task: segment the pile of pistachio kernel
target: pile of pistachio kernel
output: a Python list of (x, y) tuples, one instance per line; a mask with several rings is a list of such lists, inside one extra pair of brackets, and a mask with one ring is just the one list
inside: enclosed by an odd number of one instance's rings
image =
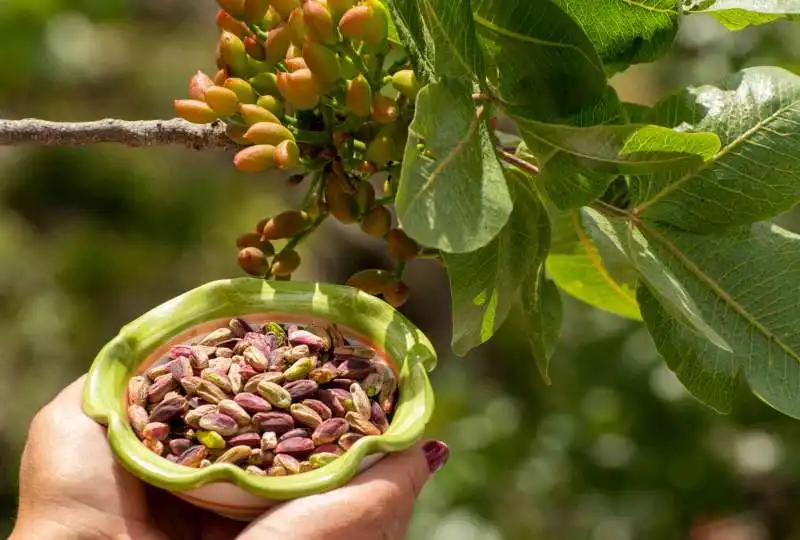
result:
[(395, 406), (397, 383), (394, 373), (369, 347), (348, 343), (336, 326), (311, 324), (304, 327), (268, 322), (256, 328), (241, 318), (234, 318), (228, 325), (210, 332), (195, 343), (174, 346), (166, 357), (143, 375), (133, 377), (128, 384), (128, 415), (133, 430), (149, 450), (171, 461), (188, 467), (201, 468), (216, 463), (235, 464), (254, 474), (265, 476), (286, 476), (313, 470), (334, 461), (364, 436), (379, 435), (387, 429)]

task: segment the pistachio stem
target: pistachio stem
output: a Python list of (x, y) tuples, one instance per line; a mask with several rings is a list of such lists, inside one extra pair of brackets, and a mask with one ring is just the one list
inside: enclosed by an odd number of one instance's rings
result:
[(312, 173), (312, 179), (310, 183), (307, 191), (302, 202), (301, 208), (306, 209), (311, 201), (315, 191), (320, 181), (322, 176), (319, 170)]
[(401, 280), (407, 263), (404, 260), (403, 262), (399, 262), (396, 266), (393, 272), (393, 276), (397, 281)]
[(353, 61), (356, 65), (359, 71), (369, 78), (370, 76), (367, 66), (363, 59), (355, 50), (352, 45), (349, 41), (345, 41), (341, 46), (341, 50), (349, 59)]
[(253, 23), (248, 23), (248, 28), (256, 37), (260, 41), (265, 44), (268, 38), (268, 34), (263, 30)]
[(496, 149), (500, 159), (531, 175), (537, 175), (540, 173), (540, 169), (535, 165), (511, 153), (506, 151), (501, 147), (497, 147)]
[(393, 204), (395, 200), (395, 195), (388, 195), (383, 197), (382, 197), (375, 200), (375, 204), (378, 205), (382, 205)]
[[(282, 253), (293, 250), (309, 236), (327, 219), (328, 215), (327, 213), (321, 213), (308, 228), (289, 239), (288, 241), (275, 257)], [(268, 268), (264, 276), (264, 280), (269, 280), (272, 276), (271, 268)]]

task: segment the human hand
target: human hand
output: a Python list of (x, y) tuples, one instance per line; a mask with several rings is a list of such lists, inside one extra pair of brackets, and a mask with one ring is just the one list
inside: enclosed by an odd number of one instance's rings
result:
[(279, 537), (283, 540), (320, 539), (332, 540), (403, 539), (416, 498), (431, 474), (443, 465), (449, 455), (445, 444), (435, 441), (386, 457), (346, 486), (333, 491), (288, 502), (269, 511), (249, 525), (227, 519), (191, 506), (168, 493), (144, 484), (121, 467), (111, 453), (103, 428), (84, 414), (81, 408), (83, 382), (83, 377), (68, 387), (38, 413), (32, 422), (21, 465), (20, 478), (20, 505), (17, 523), (10, 540), (103, 538), (147, 540), (181, 539), (220, 540), (234, 539), (245, 540)]

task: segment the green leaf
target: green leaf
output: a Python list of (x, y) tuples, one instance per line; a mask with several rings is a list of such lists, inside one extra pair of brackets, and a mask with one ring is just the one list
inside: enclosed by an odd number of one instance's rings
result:
[(714, 132), (721, 138), (722, 148), (699, 169), (631, 178), (631, 191), (636, 214), (648, 220), (666, 222), (684, 230), (704, 231), (748, 224), (773, 217), (793, 207), (800, 199), (800, 76), (772, 66), (746, 69), (723, 80), (718, 87), (708, 86), (687, 89), (667, 99), (653, 108), (648, 121), (687, 132)]
[(433, 46), (434, 68), (438, 77), (452, 77), (468, 83), (478, 77), (482, 82), (485, 78), (483, 55), (476, 33), (472, 16), (471, 0), (417, 0), (418, 8), (426, 24)]
[(546, 279), (544, 266), (540, 266), (536, 271), (530, 272), (522, 284), (520, 291), (520, 301), (525, 333), (538, 368), (546, 383), (550, 385), (549, 370), (549, 362), (556, 348), (560, 334), (563, 317), (563, 306), (558, 288), (553, 281)]
[(575, 21), (551, 1), (543, 1), (473, 0), (475, 24), (489, 63), (496, 71), (500, 96), (507, 106), (528, 111), (527, 116), (545, 121), (572, 116), (607, 99), (607, 83), (603, 65), (590, 41)]
[[(396, 202), (399, 220), (407, 234), (423, 245), (454, 253), (470, 252), (488, 244), (506, 224), (512, 211), (513, 205), (502, 167), (498, 161), (488, 127), (476, 112), (469, 88), (454, 82), (442, 83), (429, 85), (421, 91), (417, 99), (415, 118), (410, 126)], [(418, 145), (425, 147), (427, 152), (420, 152)]]
[(577, 299), (602, 310), (635, 320), (642, 320), (635, 297), (636, 293), (637, 273), (626, 261), (625, 255), (615, 255), (611, 249), (606, 251), (610, 256), (603, 257), (596, 242), (584, 229), (580, 210), (575, 209), (562, 211), (550, 206), (548, 210), (551, 222), (552, 238), (551, 248), (546, 265), (548, 273), (558, 287)]
[(622, 70), (631, 64), (656, 60), (668, 52), (676, 35), (678, 26), (678, 0), (553, 0), (583, 28), (593, 44), (605, 65), (613, 71)]
[(544, 163), (541, 169), (544, 185), (551, 200), (561, 209), (578, 207), (587, 204), (601, 196), (613, 179), (618, 175), (651, 173), (666, 170), (693, 170), (701, 166), (705, 160), (714, 156), (720, 147), (720, 139), (714, 133), (682, 133), (660, 126), (634, 124), (579, 127), (550, 124), (520, 119), (516, 119), (519, 130), (529, 148), (551, 147), (559, 152)]
[(433, 48), (430, 36), (426, 29), (417, 6), (417, 0), (387, 0), (395, 27), (402, 43), (409, 53), (412, 65), (420, 80), (426, 83), (435, 79), (435, 70), (431, 49)]
[(706, 320), (689, 291), (659, 258), (648, 241), (637, 228), (633, 226), (632, 222), (609, 218), (595, 210), (586, 208), (582, 211), (584, 225), (589, 235), (608, 259), (619, 261), (623, 259), (636, 270), (641, 280), (645, 282), (676, 319), (681, 321), (693, 331), (723, 350), (730, 351), (730, 346)]
[(754, 393), (777, 410), (800, 419), (800, 334), (797, 330), (797, 313), (800, 301), (800, 237), (769, 223), (758, 223), (748, 227), (731, 230), (725, 235), (702, 235), (642, 224), (642, 231), (658, 257), (686, 289), (699, 307), (703, 316), (732, 347), (732, 352), (724, 353), (709, 343), (686, 334), (683, 326), (658, 308), (656, 299), (643, 295), (643, 317), (661, 352), (690, 391), (719, 409), (729, 408), (734, 376), (741, 372)]
[(514, 198), (514, 209), (507, 223), (492, 241), (480, 249), (468, 253), (443, 255), (451, 285), (453, 313), (453, 336), (452, 343), (455, 354), (462, 355), (491, 338), (507, 316), (523, 280), (543, 263), (549, 247), (550, 237), (549, 225), (546, 213), (530, 181), (520, 172), (508, 169), (507, 173)]
[(737, 31), (745, 28), (750, 25), (762, 25), (792, 15), (800, 14), (800, 4), (795, 0), (713, 0), (709, 1), (698, 1), (684, 11), (688, 13), (705, 13), (713, 16), (724, 26), (730, 30)]
[[(393, 43), (402, 45), (404, 43), (400, 38), (398, 30), (393, 20), (389, 21), (388, 37), (387, 40)], [(380, 0), (381, 3), (389, 9), (390, 9), (390, 4), (389, 0)]]

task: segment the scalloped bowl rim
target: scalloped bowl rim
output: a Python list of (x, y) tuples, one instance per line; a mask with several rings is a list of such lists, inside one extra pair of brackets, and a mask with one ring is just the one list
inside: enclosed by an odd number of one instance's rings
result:
[[(107, 438), (114, 453), (125, 469), (150, 484), (171, 491), (181, 492), (220, 482), (231, 483), (262, 499), (287, 500), (327, 491), (345, 484), (358, 474), (361, 462), (369, 455), (402, 451), (412, 446), (421, 438), (433, 412), (434, 398), (427, 372), (434, 369), (437, 361), (435, 350), (426, 336), (406, 318), (384, 301), (351, 287), (307, 282), (275, 282), (249, 278), (236, 278), (210, 282), (182, 294), (152, 309), (123, 327), (99, 352), (90, 369), (84, 389), (83, 409), (88, 416), (107, 427)], [(384, 435), (363, 437), (346, 453), (329, 465), (303, 474), (284, 477), (261, 477), (230, 464), (215, 464), (203, 469), (185, 467), (171, 462), (146, 449), (130, 427), (125, 406), (128, 380), (144, 360), (163, 343), (183, 331), (213, 319), (246, 315), (256, 313), (276, 313), (317, 318), (339, 324), (383, 347), (387, 359), (398, 371), (399, 398), (392, 423)], [(126, 357), (135, 357), (132, 368)]]

